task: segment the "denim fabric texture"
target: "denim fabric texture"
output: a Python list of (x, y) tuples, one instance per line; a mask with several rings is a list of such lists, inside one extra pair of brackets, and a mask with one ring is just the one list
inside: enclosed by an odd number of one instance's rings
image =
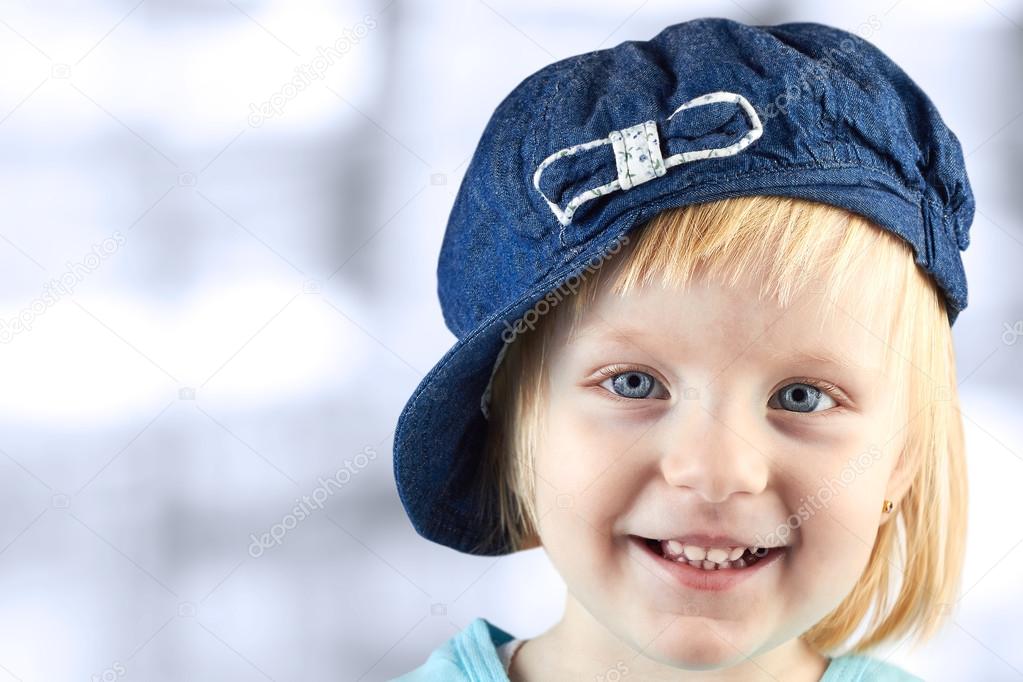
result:
[(494, 491), (480, 490), (479, 467), (488, 420), (480, 403), (500, 353), (528, 317), (542, 312), (550, 294), (600, 263), (631, 230), (665, 209), (737, 196), (770, 195), (797, 197), (839, 206), (864, 216), (910, 243), (917, 263), (943, 291), (950, 326), (967, 304), (967, 284), (960, 252), (967, 249), (975, 205), (960, 144), (923, 90), (878, 48), (853, 33), (808, 21), (757, 27), (722, 18), (704, 18), (668, 26), (648, 41), (632, 41), (560, 60), (525, 78), (500, 102), (483, 131), (450, 213), (438, 263), (438, 293), (446, 324), (458, 340), (422, 380), (399, 417), (394, 440), (394, 473), (399, 497), (416, 531), (423, 537), (467, 554), (498, 555), (511, 552), (507, 539), (486, 543), (481, 540), (495, 526)]

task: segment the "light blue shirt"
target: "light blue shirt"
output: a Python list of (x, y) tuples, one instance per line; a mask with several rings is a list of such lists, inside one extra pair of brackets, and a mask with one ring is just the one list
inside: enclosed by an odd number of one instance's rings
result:
[[(432, 653), (423, 665), (395, 679), (399, 682), (509, 682), (496, 648), (513, 639), (512, 635), (482, 618), (477, 618)], [(921, 678), (915, 676), (898, 667), (868, 656), (848, 654), (832, 658), (820, 682), (923, 682)]]

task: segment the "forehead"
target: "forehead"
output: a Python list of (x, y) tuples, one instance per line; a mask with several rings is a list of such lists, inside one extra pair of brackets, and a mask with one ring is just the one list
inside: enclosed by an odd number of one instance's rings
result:
[(632, 345), (662, 348), (668, 345), (687, 355), (717, 350), (723, 355), (735, 355), (738, 350), (746, 357), (770, 362), (786, 360), (825, 364), (877, 374), (884, 371), (885, 348), (888, 343), (885, 318), (877, 306), (864, 305), (863, 297), (865, 289), (852, 282), (831, 297), (810, 287), (800, 293), (785, 307), (770, 297), (758, 298), (759, 283), (751, 277), (727, 285), (701, 275), (697, 276), (683, 289), (668, 288), (652, 284), (634, 288), (622, 296), (603, 289), (582, 314), (572, 340), (584, 345)]

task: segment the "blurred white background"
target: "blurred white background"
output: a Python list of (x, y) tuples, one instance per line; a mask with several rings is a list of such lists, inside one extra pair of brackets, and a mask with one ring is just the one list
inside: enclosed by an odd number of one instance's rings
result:
[[(499, 101), (526, 76), (558, 58), (652, 36), (669, 23), (718, 15), (758, 24), (813, 20), (858, 32), (888, 52), (930, 95), (963, 144), (978, 207), (966, 260), (971, 303), (954, 327), (970, 460), (971, 526), (963, 593), (952, 624), (926, 646), (888, 651), (890, 659), (928, 680), (1023, 680), (1023, 517), (1017, 506), (1023, 484), (1023, 192), (1023, 90), (1023, 7), (1018, 1), (821, 3), (808, 0), (719, 2), (537, 0), (382, 1), (136, 0), (83, 3), (3, 0), (0, 4), (0, 500), (0, 680), (382, 680), (407, 671), (478, 615), (523, 638), (541, 633), (560, 617), (565, 588), (540, 549), (500, 558), (472, 557), (426, 542), (412, 530), (395, 492), (390, 452), (396, 417), (421, 378), (452, 344), (436, 298), (436, 258), (454, 195), (483, 127)], [(252, 545), (275, 524), (291, 525), (278, 544)], [(324, 502), (300, 520), (292, 510), (304, 495)]]

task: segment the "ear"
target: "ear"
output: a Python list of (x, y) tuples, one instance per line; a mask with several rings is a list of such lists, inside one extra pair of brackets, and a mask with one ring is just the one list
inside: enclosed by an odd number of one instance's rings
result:
[[(900, 452), (898, 460), (889, 477), (888, 484), (885, 491), (885, 499), (891, 500), (897, 509), (899, 504), (911, 485), (917, 471), (916, 464), (904, 449)], [(877, 512), (881, 515), (881, 525), (887, 523), (894, 515), (895, 509), (890, 513)]]

